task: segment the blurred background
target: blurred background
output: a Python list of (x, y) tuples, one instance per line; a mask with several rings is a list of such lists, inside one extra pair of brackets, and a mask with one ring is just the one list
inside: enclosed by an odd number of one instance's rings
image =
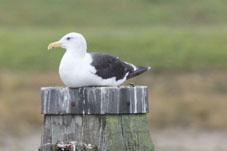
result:
[(152, 66), (152, 71), (130, 81), (136, 84), (149, 85), (150, 113), (148, 117), (151, 129), (151, 135), (157, 151), (227, 151), (227, 145), (227, 58), (227, 1), (223, 0), (142, 0), (138, 1), (134, 0), (67, 0), (22, 0), (18, 1), (10, 0), (0, 0), (0, 151), (15, 151), (19, 148), (26, 151), (37, 150), (40, 142), (40, 132), (42, 120), (40, 113), (40, 87), (49, 86), (63, 86), (58, 76), (58, 65), (64, 51), (60, 49), (53, 51), (47, 51), (48, 43), (58, 39), (65, 34), (73, 31), (82, 33), (87, 39), (89, 51), (103, 52), (118, 56), (122, 59), (139, 65)]

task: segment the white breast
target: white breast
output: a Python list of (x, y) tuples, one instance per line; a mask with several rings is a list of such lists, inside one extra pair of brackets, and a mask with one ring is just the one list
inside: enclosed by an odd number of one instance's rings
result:
[(89, 65), (91, 62), (91, 58), (88, 57), (90, 56), (86, 56), (82, 58), (76, 57), (76, 58), (69, 53), (66, 52), (63, 57), (60, 63), (59, 69), (59, 73), (60, 77), (66, 86), (73, 87), (77, 87), (81, 86), (85, 83), (89, 73), (93, 70), (95, 70), (91, 68), (93, 67)]

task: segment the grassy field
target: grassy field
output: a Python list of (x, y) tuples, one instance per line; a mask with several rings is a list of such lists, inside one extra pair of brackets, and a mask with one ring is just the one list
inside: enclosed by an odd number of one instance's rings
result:
[(85, 0), (70, 0), (66, 2), (61, 0), (42, 0), (38, 1), (34, 0), (23, 0), (19, 2), (4, 0), (0, 0), (0, 19), (1, 23), (0, 30), (0, 69), (35, 70), (43, 71), (50, 70), (55, 71), (63, 51), (47, 52), (46, 47), (49, 42), (58, 39), (67, 32), (75, 31), (83, 33), (88, 40), (89, 50), (114, 54), (128, 61), (143, 65), (148, 65), (152, 66), (154, 71), (167, 70), (210, 70), (214, 68), (223, 69), (227, 68), (227, 47), (226, 43), (227, 39), (226, 17), (227, 9), (226, 1), (220, 0), (203, 0), (199, 1), (195, 0), (187, 0), (183, 1), (177, 0), (167, 2), (162, 0), (140, 0), (142, 1), (128, 0), (123, 1), (117, 0), (108, 0), (110, 1), (98, 0), (91, 1)]
[(130, 27), (136, 27), (141, 28), (145, 26), (156, 25), (199, 25), (209, 24), (214, 26), (227, 23), (225, 14), (227, 13), (226, 7), (227, 2), (223, 0), (183, 0), (185, 1), (177, 0), (168, 1), (162, 0), (142, 0), (138, 1), (134, 0), (107, 0), (109, 1), (101, 0), (95, 0), (91, 1), (87, 0), (68, 0), (67, 2), (60, 0), (22, 0), (18, 2), (7, 0), (0, 0), (1, 4), (0, 8), (1, 12), (0, 15), (1, 25), (6, 26), (38, 26), (61, 27), (69, 25), (76, 27), (113, 27), (117, 28), (121, 26)]
[[(101, 29), (81, 28), (81, 32), (87, 37), (89, 50), (112, 54), (130, 62), (142, 65), (148, 65), (152, 66), (154, 71), (167, 70), (202, 70), (225, 69), (227, 66), (227, 47), (226, 43), (227, 39), (227, 28), (222, 30), (218, 30), (214, 27), (193, 29), (194, 28), (184, 28), (155, 27), (151, 28), (145, 28), (132, 31), (126, 28), (121, 28), (116, 31), (112, 29)], [(48, 43), (54, 40), (58, 40), (62, 35), (68, 31), (73, 31), (73, 28), (59, 29), (50, 30), (37, 28), (25, 28), (18, 31), (8, 29), (0, 29), (0, 41), (4, 43), (0, 47), (0, 68), (5, 69), (30, 70), (56, 70), (62, 54), (63, 54), (63, 50), (53, 51), (47, 51), (47, 47)]]
[(158, 128), (172, 126), (196, 126), (210, 128), (227, 128), (226, 113), (225, 107), (227, 104), (226, 100), (227, 88), (226, 82), (227, 56), (227, 22), (226, 18), (227, 10), (227, 1), (221, 0), (174, 0), (170, 1), (158, 0), (142, 0), (138, 1), (132, 0), (91, 0), (70, 0), (66, 1), (60, 0), (22, 0), (18, 2), (10, 0), (0, 0), (0, 122), (0, 134), (6, 129), (17, 133), (40, 123), (39, 100), (39, 90), (41, 86), (56, 85), (62, 85), (57, 75), (58, 65), (64, 50), (47, 51), (47, 46), (49, 42), (57, 40), (66, 33), (73, 31), (83, 33), (88, 40), (88, 50), (112, 54), (130, 62), (140, 65), (153, 67), (153, 72), (135, 79), (136, 84), (148, 84), (151, 88), (151, 114), (150, 119), (152, 126)]

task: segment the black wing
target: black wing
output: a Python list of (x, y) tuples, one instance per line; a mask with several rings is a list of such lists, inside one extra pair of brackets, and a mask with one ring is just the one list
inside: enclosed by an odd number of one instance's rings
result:
[(123, 62), (117, 58), (109, 55), (104, 54), (92, 53), (91, 54), (93, 60), (91, 64), (91, 65), (95, 67), (96, 71), (96, 73), (95, 74), (103, 78), (104, 79), (113, 78), (111, 77), (116, 77), (116, 80), (119, 80), (124, 78), (127, 73), (132, 73), (134, 70), (132, 66)]
[(91, 64), (91, 65), (95, 67), (96, 71), (96, 73), (95, 74), (103, 78), (104, 79), (113, 78), (111, 77), (116, 77), (116, 80), (119, 80), (124, 78), (127, 73), (128, 73), (127, 77), (125, 78), (129, 79), (143, 73), (144, 72), (150, 69), (146, 67), (136, 67), (136, 69), (134, 69), (133, 65), (126, 63), (122, 61), (115, 57), (108, 55), (104, 54), (92, 53), (91, 54), (93, 60)]

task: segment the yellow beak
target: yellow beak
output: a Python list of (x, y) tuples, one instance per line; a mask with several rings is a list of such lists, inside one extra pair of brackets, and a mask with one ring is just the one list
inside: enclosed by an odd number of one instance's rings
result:
[(57, 42), (53, 42), (48, 45), (48, 50), (55, 48), (57, 48), (61, 46), (59, 41), (55, 41)]

